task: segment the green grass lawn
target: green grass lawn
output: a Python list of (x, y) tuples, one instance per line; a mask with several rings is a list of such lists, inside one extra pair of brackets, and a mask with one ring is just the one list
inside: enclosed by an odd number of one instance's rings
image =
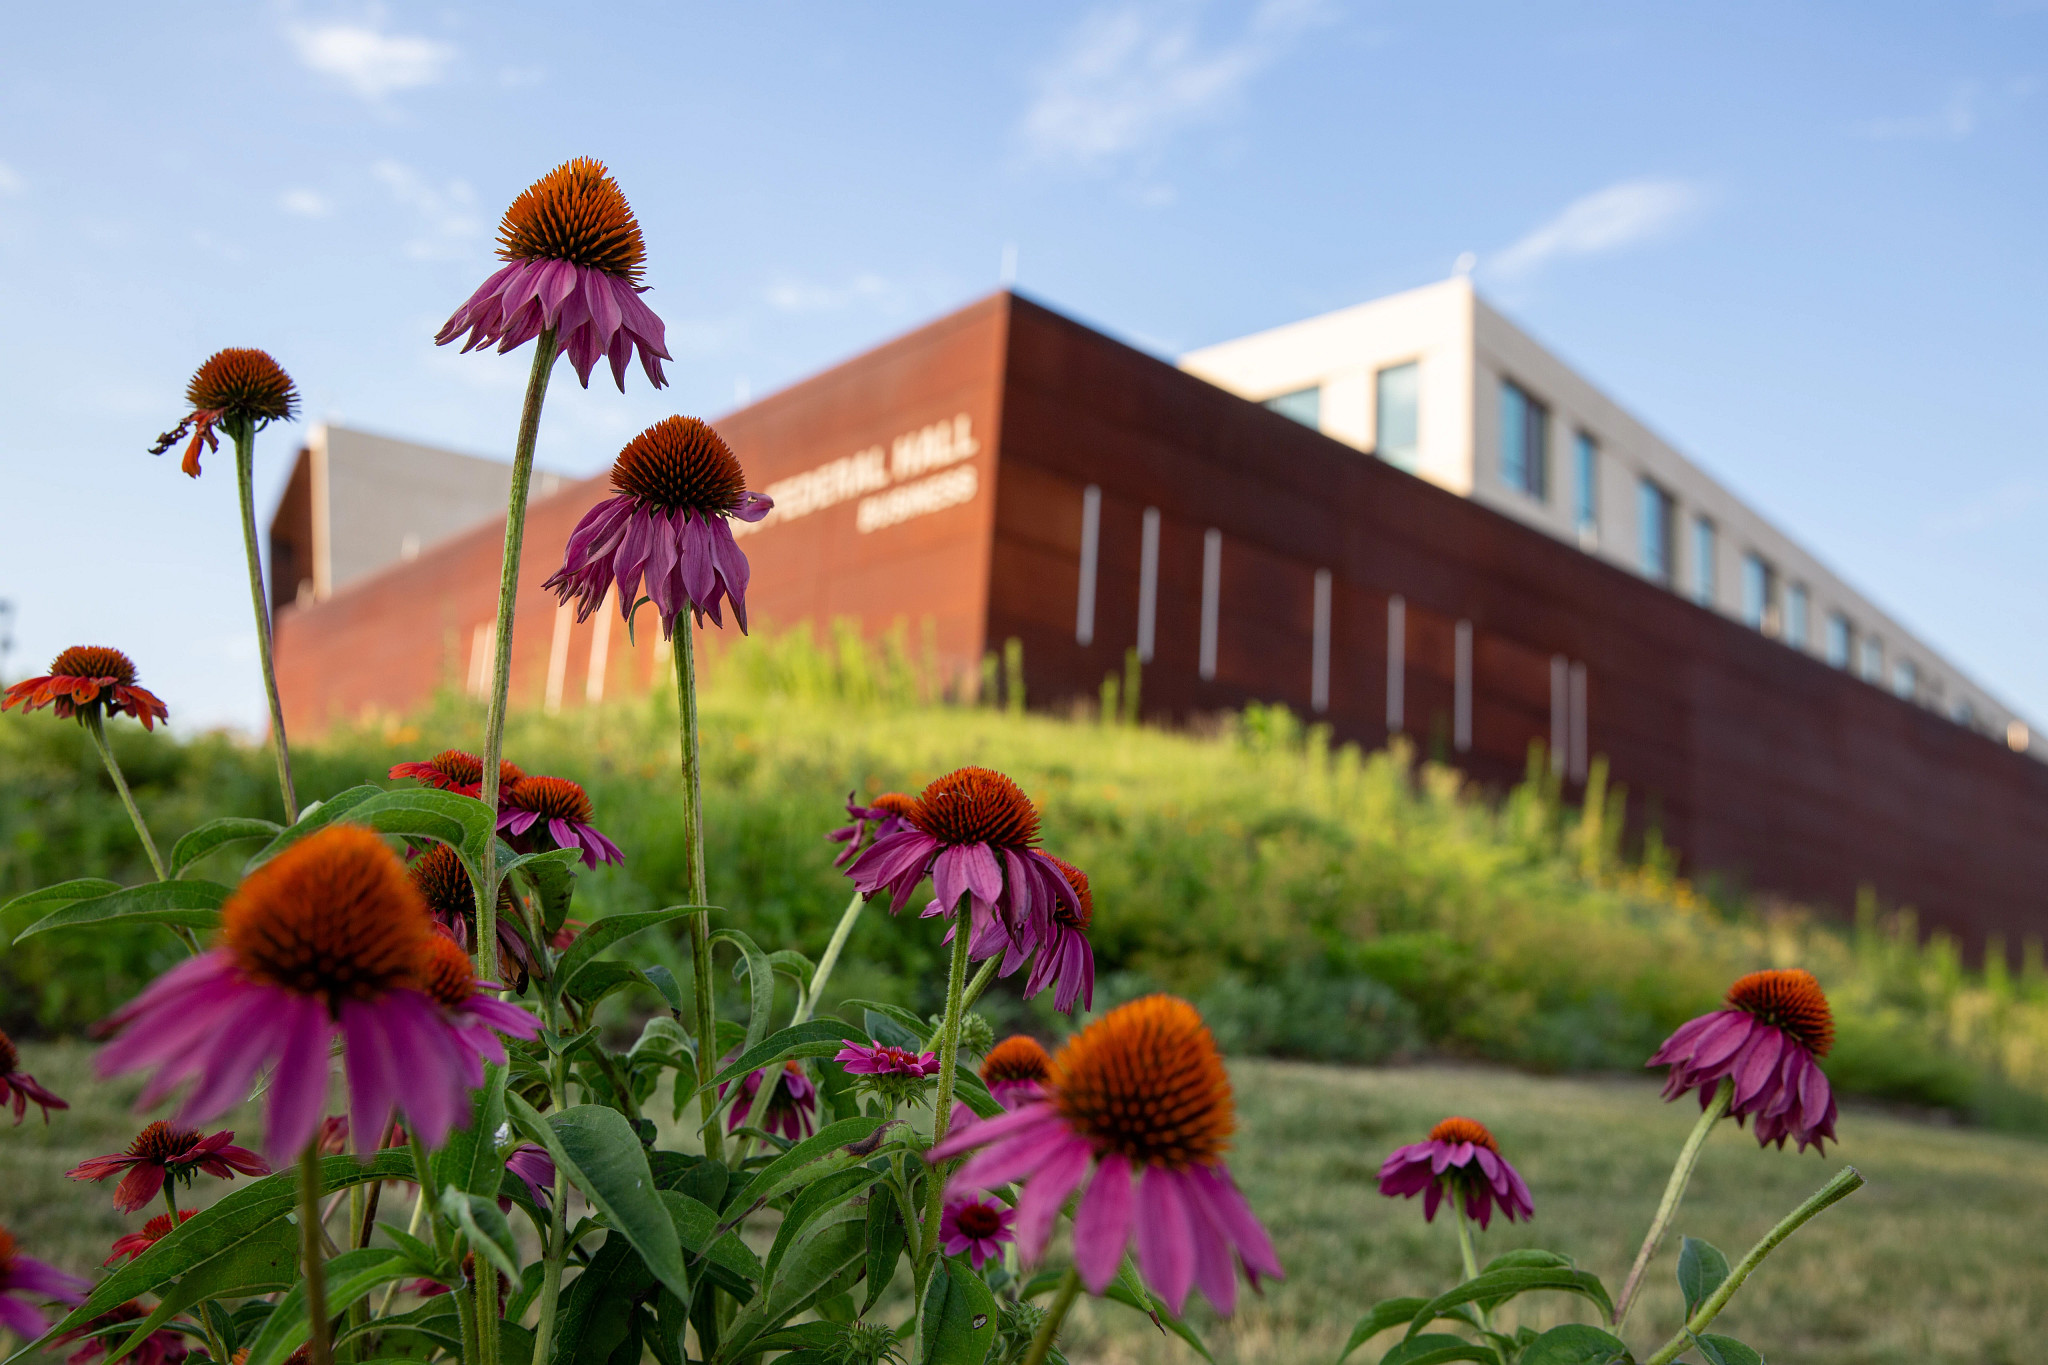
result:
[[(1381, 1297), (1439, 1291), (1457, 1276), (1455, 1233), (1448, 1223), (1424, 1224), (1418, 1203), (1380, 1198), (1373, 1180), (1382, 1157), (1452, 1112), (1486, 1121), (1532, 1187), (1538, 1215), (1531, 1226), (1495, 1223), (1481, 1254), (1534, 1245), (1568, 1252), (1617, 1287), (1695, 1112), (1689, 1101), (1663, 1106), (1651, 1081), (1538, 1078), (1488, 1067), (1357, 1070), (1247, 1060), (1234, 1065), (1241, 1125), (1232, 1167), (1275, 1238), (1290, 1277), (1221, 1325), (1198, 1306), (1192, 1313), (1223, 1361), (1330, 1362), (1362, 1309)], [(2048, 1319), (2048, 1147), (2001, 1135), (1928, 1124), (1850, 1105), (1839, 1123), (1844, 1142), (1825, 1159), (1762, 1150), (1730, 1124), (1713, 1137), (1676, 1228), (1718, 1244), (1732, 1259), (1846, 1160), (1871, 1183), (1795, 1236), (1738, 1295), (1720, 1325), (1778, 1360), (1820, 1365), (1938, 1362), (1978, 1365), (2041, 1360), (2040, 1329)], [(113, 1237), (141, 1220), (113, 1215), (109, 1191), (73, 1186), (61, 1174), (81, 1157), (119, 1149), (136, 1127), (118, 1101), (132, 1092), (91, 1081), (84, 1044), (25, 1046), (26, 1066), (75, 1105), (50, 1123), (0, 1128), (0, 1218), (27, 1251), (81, 1273), (97, 1263)], [(1066, 1336), (1075, 1365), (1194, 1360), (1185, 1347), (1124, 1310), (1082, 1303)], [(1639, 1353), (1653, 1349), (1678, 1320), (1674, 1239), (1660, 1259), (1631, 1329)], [(1533, 1294), (1504, 1310), (1505, 1319), (1545, 1327), (1580, 1314), (1577, 1299)], [(1370, 1361), (1391, 1342), (1382, 1338), (1353, 1359)], [(212, 1196), (226, 1187), (202, 1179), (198, 1193)]]

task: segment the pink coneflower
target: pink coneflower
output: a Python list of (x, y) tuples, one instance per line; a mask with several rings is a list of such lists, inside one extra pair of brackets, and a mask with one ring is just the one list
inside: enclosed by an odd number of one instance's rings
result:
[[(1074, 894), (1056, 861), (1035, 847), (1040, 829), (1037, 811), (1023, 791), (1005, 775), (980, 767), (964, 767), (931, 783), (907, 814), (908, 826), (876, 841), (847, 871), (863, 896), (888, 888), (893, 912), (901, 909), (920, 882), (929, 875), (934, 883), (936, 913), (952, 917), (964, 899), (970, 899), (974, 911), (999, 923), (1011, 944), (1024, 953), (1047, 938), (1056, 905), (1074, 906)], [(972, 948), (977, 957), (994, 956), (990, 940), (977, 932)]]
[(258, 1154), (231, 1144), (234, 1133), (228, 1129), (204, 1137), (198, 1130), (177, 1127), (159, 1120), (146, 1125), (124, 1153), (91, 1158), (66, 1173), (69, 1179), (98, 1182), (126, 1170), (113, 1200), (117, 1210), (125, 1213), (140, 1209), (154, 1200), (169, 1178), (189, 1186), (199, 1172), (229, 1180), (236, 1174), (260, 1175), (269, 1173), (270, 1167)]
[(25, 713), (50, 706), (60, 718), (78, 717), (82, 723), (99, 707), (108, 715), (130, 714), (152, 731), (155, 720), (167, 720), (167, 706), (152, 693), (135, 685), (136, 670), (132, 661), (118, 649), (94, 646), (73, 646), (62, 651), (52, 662), (49, 674), (25, 679), (8, 687), (0, 700), (0, 712), (20, 704)]
[[(526, 1186), (535, 1205), (543, 1209), (550, 1209), (556, 1169), (546, 1150), (531, 1142), (524, 1142), (515, 1147), (507, 1158), (506, 1169)], [(501, 1201), (501, 1205), (509, 1206), (509, 1201)]]
[(936, 1054), (931, 1052), (916, 1053), (892, 1045), (847, 1043), (834, 1058), (849, 1074), (903, 1077), (921, 1079), (937, 1075), (941, 1068)]
[[(102, 1265), (112, 1265), (118, 1260), (136, 1258), (173, 1230), (173, 1221), (169, 1214), (158, 1214), (147, 1220), (141, 1230), (121, 1236), (113, 1241), (110, 1255), (103, 1261)], [(180, 1210), (176, 1220), (179, 1225), (196, 1215), (197, 1210)]]
[[(483, 762), (478, 756), (463, 751), (448, 748), (429, 760), (401, 762), (389, 770), (389, 777), (415, 779), (430, 787), (472, 797), (480, 796), (483, 779)], [(500, 760), (500, 790), (501, 796), (526, 775), (510, 760)]]
[(533, 1014), (488, 993), (499, 988), (497, 983), (478, 980), (468, 954), (450, 938), (439, 934), (429, 934), (414, 965), (412, 985), (447, 1010), (446, 1018), (471, 1056), (465, 1074), (467, 1086), (473, 1088), (484, 1083), (483, 1062), (504, 1065), (507, 1057), (500, 1034), (523, 1039), (538, 1037), (542, 1025)]
[(542, 585), (564, 602), (578, 600), (577, 621), (586, 620), (615, 588), (622, 618), (631, 621), (645, 576), (645, 596), (654, 603), (666, 638), (686, 607), (722, 626), (720, 600), (729, 598), (738, 627), (747, 632), (745, 593), (751, 572), (731, 532), (729, 518), (758, 522), (774, 505), (769, 497), (749, 490), (738, 459), (714, 429), (699, 419), (674, 415), (647, 428), (622, 449), (610, 472), (617, 495), (599, 502), (578, 522), (566, 545), (563, 566)]
[(622, 863), (623, 855), (619, 848), (592, 824), (593, 807), (583, 787), (571, 780), (549, 776), (526, 776), (502, 794), (498, 828), (508, 833), (513, 846), (522, 852), (549, 849), (578, 849), (586, 866), (594, 869), (599, 862)]
[(659, 360), (668, 359), (663, 322), (639, 299), (645, 252), (641, 230), (622, 192), (601, 162), (579, 157), (556, 168), (520, 194), (502, 217), (498, 256), (509, 263), (491, 276), (452, 316), (436, 336), (436, 344), (447, 344), (468, 333), (462, 352), (493, 343), (505, 354), (552, 328), (585, 388), (597, 360), (607, 358), (622, 393), (626, 367), (636, 348), (649, 381), (657, 388), (667, 384)]
[[(752, 1071), (740, 1080), (740, 1093), (728, 1112), (726, 1127), (729, 1133), (746, 1124), (797, 1142), (814, 1132), (817, 1106), (817, 1091), (798, 1061), (790, 1061), (784, 1065), (780, 1080), (764, 1112), (757, 1109), (758, 1093), (768, 1074), (766, 1069)], [(721, 1060), (721, 1068), (737, 1058), (735, 1051)], [(719, 1095), (722, 1100), (731, 1082), (719, 1086)]]
[(1051, 1058), (1037, 1040), (1027, 1035), (1014, 1035), (996, 1044), (984, 1057), (979, 1074), (994, 1099), (1006, 1109), (1014, 1109), (1021, 1105), (1041, 1098), (1051, 1070)]
[(910, 813), (915, 807), (915, 798), (901, 793), (889, 792), (877, 796), (869, 806), (858, 805), (850, 792), (845, 809), (852, 823), (832, 831), (826, 836), (830, 841), (846, 845), (833, 861), (833, 866), (842, 869), (876, 840), (898, 832), (909, 826)]
[(1015, 1240), (1013, 1228), (1017, 1211), (985, 1195), (967, 1199), (947, 1199), (940, 1224), (941, 1244), (948, 1255), (968, 1255), (973, 1268), (977, 1270), (987, 1261), (1000, 1255), (1002, 1246)]
[[(407, 872), (438, 926), (466, 951), (472, 948), (475, 907), (474, 884), (458, 855), (449, 846), (437, 844), (411, 862)], [(509, 880), (500, 882), (496, 926), (501, 958), (518, 968), (512, 986), (521, 990), (532, 970), (531, 952), (519, 928)]]
[[(125, 1340), (125, 1334), (117, 1336), (104, 1330), (139, 1322), (149, 1314), (139, 1302), (132, 1300), (89, 1320), (74, 1330), (58, 1337), (49, 1344), (54, 1348), (81, 1342), (79, 1348), (66, 1356), (67, 1365), (85, 1365), (105, 1355), (116, 1340)], [(144, 1365), (176, 1365), (190, 1354), (182, 1335), (175, 1330), (161, 1329), (154, 1332), (122, 1359)]]
[(17, 1125), (22, 1123), (28, 1103), (34, 1103), (42, 1110), (46, 1125), (50, 1109), (69, 1109), (68, 1103), (41, 1085), (31, 1076), (21, 1070), (19, 1054), (13, 1042), (4, 1031), (0, 1031), (0, 1110), (11, 1104)]
[(12, 1236), (4, 1227), (0, 1227), (0, 1327), (12, 1331), (25, 1341), (32, 1341), (43, 1333), (48, 1325), (47, 1319), (28, 1300), (55, 1301), (74, 1305), (81, 1302), (90, 1286), (88, 1282), (19, 1252)]
[(1754, 1133), (1761, 1146), (1774, 1142), (1782, 1149), (1788, 1136), (1824, 1155), (1824, 1140), (1834, 1139), (1837, 1112), (1829, 1083), (1816, 1060), (1832, 1049), (1833, 1027), (1829, 1004), (1816, 978), (1802, 969), (1756, 971), (1741, 978), (1729, 989), (1725, 1008), (1693, 1019), (1676, 1030), (1646, 1065), (1671, 1067), (1663, 1093), (1667, 1101), (1697, 1087), (1703, 1110), (1710, 1104), (1722, 1078), (1733, 1078), (1734, 1089), (1729, 1111), (1740, 1123), (1755, 1115)]
[(1230, 1083), (1213, 1040), (1191, 1004), (1159, 994), (1121, 1006), (1067, 1040), (1054, 1060), (1044, 1099), (971, 1126), (934, 1147), (926, 1156), (935, 1162), (981, 1147), (953, 1176), (948, 1188), (965, 1195), (1012, 1181), (1024, 1182), (1016, 1212), (1019, 1245), (1028, 1261), (1040, 1258), (1067, 1197), (1086, 1181), (1073, 1224), (1075, 1264), (1089, 1291), (1100, 1295), (1115, 1275), (1134, 1235), (1140, 1270), (1176, 1315), (1196, 1284), (1222, 1314), (1234, 1310), (1237, 1266), (1252, 1280), (1283, 1275), (1271, 1243), (1222, 1162), (1235, 1121)]
[(186, 397), (193, 409), (174, 429), (159, 436), (150, 453), (160, 456), (191, 432), (181, 463), (181, 470), (193, 479), (201, 476), (201, 445), (209, 453), (219, 448), (218, 426), (248, 421), (251, 431), (260, 430), (274, 420), (289, 420), (295, 415), (298, 398), (293, 381), (273, 357), (259, 348), (228, 348), (215, 353), (198, 368), (189, 384)]
[(1449, 1117), (1436, 1124), (1425, 1141), (1398, 1148), (1384, 1162), (1379, 1175), (1379, 1192), (1389, 1197), (1408, 1197), (1425, 1192), (1425, 1219), (1432, 1222), (1440, 1203), (1447, 1198), (1462, 1199), (1463, 1212), (1485, 1231), (1490, 1221), (1495, 1200), (1510, 1222), (1534, 1216), (1529, 1189), (1518, 1173), (1500, 1154), (1497, 1142), (1483, 1125), (1466, 1117)]
[(1055, 988), (1055, 1009), (1070, 1013), (1077, 1002), (1092, 1010), (1095, 965), (1089, 935), (1093, 912), (1092, 895), (1086, 874), (1061, 859), (1047, 855), (1071, 888), (1073, 898), (1055, 903), (1048, 933), (1041, 941), (1023, 995), (1028, 999), (1052, 984)]
[(415, 973), (429, 944), (442, 940), (402, 864), (375, 833), (337, 824), (305, 837), (248, 876), (223, 907), (221, 945), (170, 970), (107, 1022), (119, 1035), (99, 1055), (102, 1075), (154, 1068), (140, 1103), (151, 1105), (188, 1080), (194, 1083), (174, 1122), (200, 1124), (240, 1102), (260, 1068), (272, 1063), (265, 1148), (273, 1162), (293, 1156), (314, 1137), (324, 1113), (332, 1041), (342, 1039), (354, 1130), (380, 1134), (396, 1108), (431, 1149), (468, 1113), (468, 1091), (479, 1071), (472, 1020), (458, 1019), (417, 985)]

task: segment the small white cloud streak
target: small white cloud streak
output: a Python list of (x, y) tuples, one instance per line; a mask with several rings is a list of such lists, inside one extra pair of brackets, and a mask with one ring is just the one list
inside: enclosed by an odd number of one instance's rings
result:
[(1604, 254), (1650, 240), (1674, 230), (1697, 211), (1705, 197), (1699, 186), (1677, 179), (1643, 179), (1619, 183), (1576, 199), (1559, 214), (1491, 258), (1486, 264), (1493, 274), (1505, 278), (1524, 276), (1556, 259)]
[(384, 184), (396, 201), (420, 215), (425, 231), (406, 242), (406, 253), (416, 259), (458, 258), (470, 254), (471, 244), (483, 234), (486, 224), (478, 211), (474, 191), (467, 183), (457, 179), (437, 188), (410, 167), (389, 159), (376, 162), (371, 169), (373, 176)]
[(1328, 17), (1322, 0), (1261, 0), (1241, 33), (1221, 43), (1205, 42), (1198, 22), (1202, 5), (1195, 0), (1133, 0), (1094, 10), (1081, 21), (1063, 55), (1039, 74), (1037, 94), (1018, 130), (1026, 153), (1034, 160), (1096, 168), (1124, 157), (1153, 152), (1184, 127), (1218, 118), (1235, 103), (1255, 76), (1285, 54), (1302, 33)]
[(327, 197), (313, 190), (302, 188), (295, 188), (284, 192), (279, 199), (279, 207), (288, 214), (313, 219), (323, 218), (331, 215), (334, 205)]
[(786, 278), (773, 283), (765, 293), (765, 301), (778, 312), (797, 314), (834, 311), (862, 302), (875, 302), (893, 299), (900, 291), (894, 290), (886, 279), (871, 272), (862, 272), (844, 285), (823, 285)]
[(1975, 82), (1966, 82), (1955, 90), (1946, 103), (1936, 110), (1922, 115), (1872, 119), (1856, 125), (1857, 135), (1879, 141), (1957, 141), (1968, 137), (1978, 127), (1981, 90)]
[(0, 163), (0, 194), (16, 195), (25, 192), (26, 183), (20, 175), (5, 163)]
[(316, 25), (293, 24), (287, 31), (299, 60), (311, 70), (336, 79), (361, 98), (374, 103), (395, 92), (433, 85), (441, 81), (458, 54), (452, 45), (420, 36), (388, 33), (367, 25), (333, 23)]

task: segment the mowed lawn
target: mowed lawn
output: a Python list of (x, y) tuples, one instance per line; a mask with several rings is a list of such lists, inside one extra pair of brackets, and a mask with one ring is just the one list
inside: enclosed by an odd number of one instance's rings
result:
[[(1364, 1071), (1248, 1060), (1233, 1065), (1241, 1117), (1232, 1167), (1275, 1237), (1289, 1276), (1223, 1324), (1199, 1306), (1190, 1313), (1223, 1361), (1332, 1362), (1360, 1313), (1379, 1297), (1436, 1292), (1455, 1280), (1458, 1260), (1452, 1225), (1423, 1223), (1419, 1203), (1379, 1197), (1373, 1179), (1384, 1154), (1453, 1112), (1485, 1121), (1532, 1187), (1537, 1211), (1533, 1225), (1494, 1224), (1481, 1255), (1529, 1245), (1567, 1251), (1616, 1289), (1696, 1111), (1691, 1100), (1664, 1106), (1649, 1080), (1552, 1079), (1492, 1069), (1441, 1066)], [(1793, 1237), (1740, 1292), (1719, 1325), (1781, 1361), (1812, 1365), (2037, 1362), (2048, 1312), (2048, 1144), (1940, 1126), (1852, 1106), (1841, 1114), (1842, 1144), (1824, 1159), (1762, 1149), (1728, 1123), (1711, 1140), (1676, 1229), (1714, 1242), (1733, 1258), (1845, 1162), (1858, 1166), (1871, 1183)], [(0, 1128), (0, 1218), (27, 1251), (82, 1273), (99, 1262), (112, 1238), (141, 1221), (112, 1213), (109, 1190), (72, 1186), (61, 1173), (82, 1157), (120, 1148), (136, 1124), (88, 1074), (88, 1048), (60, 1044), (24, 1047), (26, 1065), (76, 1106), (51, 1122)], [(1083, 1302), (1067, 1331), (1068, 1357), (1080, 1365), (1194, 1360), (1191, 1352), (1124, 1309)], [(1640, 1355), (1656, 1347), (1677, 1324), (1676, 1237), (1660, 1257), (1630, 1333)], [(1585, 1316), (1578, 1299), (1532, 1294), (1501, 1316), (1540, 1327)], [(1392, 1342), (1390, 1334), (1353, 1357), (1369, 1363)]]

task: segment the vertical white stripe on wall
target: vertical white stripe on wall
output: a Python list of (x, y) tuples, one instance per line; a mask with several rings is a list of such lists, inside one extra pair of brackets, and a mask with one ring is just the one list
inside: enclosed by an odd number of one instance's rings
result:
[(480, 699), (488, 698), (494, 662), (496, 622), (494, 618), (476, 626), (473, 631), (469, 675), (469, 689), (471, 696)]
[(1318, 569), (1314, 578), (1311, 696), (1312, 709), (1317, 715), (1328, 711), (1329, 703), (1331, 614), (1332, 610), (1332, 573), (1326, 569)]
[(1141, 663), (1151, 663), (1155, 654), (1159, 547), (1160, 541), (1160, 514), (1157, 508), (1145, 508), (1142, 517), (1138, 636), (1137, 647)]
[(1083, 494), (1078, 599), (1075, 631), (1077, 644), (1087, 646), (1092, 644), (1095, 626), (1096, 593), (1099, 555), (1099, 532), (1101, 493), (1099, 486), (1091, 484), (1086, 487)]
[(604, 695), (607, 672), (609, 638), (617, 601), (615, 584), (607, 593), (595, 616), (586, 679), (586, 699), (591, 702), (600, 701)]
[(1472, 746), (1473, 690), (1473, 629), (1468, 619), (1456, 622), (1454, 637), (1454, 702), (1453, 742), (1456, 752), (1468, 752)]
[(1219, 612), (1222, 534), (1219, 529), (1211, 528), (1205, 531), (1202, 585), (1199, 674), (1204, 681), (1213, 680), (1217, 672), (1218, 616)]
[(574, 607), (567, 600), (558, 607), (552, 636), (544, 697), (544, 712), (551, 715), (560, 713), (566, 677), (569, 647), (574, 616)]
[(1575, 781), (1584, 781), (1588, 770), (1587, 693), (1588, 677), (1586, 665), (1582, 662), (1574, 662), (1571, 666), (1569, 680), (1569, 723), (1570, 731), (1568, 776)]
[(1552, 655), (1550, 663), (1550, 761), (1553, 772), (1561, 776), (1566, 772), (1570, 739), (1568, 685), (1569, 665), (1565, 655)]
[(1405, 599), (1397, 594), (1389, 597), (1387, 656), (1388, 660), (1386, 721), (1388, 730), (1394, 734), (1404, 729), (1405, 691)]

